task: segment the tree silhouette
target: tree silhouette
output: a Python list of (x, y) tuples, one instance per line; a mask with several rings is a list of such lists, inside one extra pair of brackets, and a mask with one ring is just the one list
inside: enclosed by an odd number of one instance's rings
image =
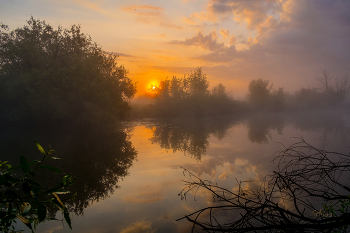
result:
[(130, 109), (129, 100), (136, 92), (135, 84), (127, 77), (127, 70), (122, 66), (117, 65), (115, 56), (104, 51), (88, 36), (82, 33), (79, 25), (74, 25), (67, 29), (60, 27), (54, 29), (44, 21), (36, 20), (32, 16), (25, 26), (9, 31), (7, 26), (1, 25), (0, 31), (0, 105), (2, 112), (1, 117), (7, 120), (21, 121), (25, 119), (32, 122), (36, 121), (42, 123), (43, 120), (47, 121), (78, 120), (82, 121), (95, 120), (122, 120)]
[(270, 86), (270, 82), (269, 80), (257, 79), (258, 80), (253, 80), (249, 83), (248, 90), (248, 97), (249, 101), (253, 104), (254, 107), (259, 108), (266, 107), (269, 103), (271, 95), (271, 90), (272, 86)]

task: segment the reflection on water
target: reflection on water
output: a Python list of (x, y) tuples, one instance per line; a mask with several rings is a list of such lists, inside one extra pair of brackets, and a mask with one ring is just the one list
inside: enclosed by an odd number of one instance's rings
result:
[(99, 127), (98, 128), (88, 129), (85, 128), (77, 131), (71, 136), (76, 139), (67, 143), (64, 149), (68, 153), (63, 156), (65, 161), (62, 165), (64, 171), (70, 172), (76, 179), (76, 183), (71, 187), (70, 192), (79, 194), (73, 200), (69, 200), (68, 204), (75, 213), (80, 213), (92, 203), (104, 199), (113, 193), (118, 186), (119, 181), (128, 175), (128, 171), (137, 155), (136, 151), (129, 140), (127, 133), (123, 130), (112, 129), (107, 127), (103, 128)]
[(239, 123), (239, 121), (233, 118), (223, 118), (217, 119), (208, 118), (200, 119), (171, 119), (167, 121), (157, 122), (156, 126), (151, 127), (153, 135), (150, 139), (152, 143), (158, 143), (162, 149), (171, 149), (175, 152), (180, 151), (190, 155), (198, 161), (200, 161), (203, 154), (205, 154), (209, 145), (208, 140), (211, 134), (220, 140), (226, 136), (229, 128)]
[[(115, 126), (102, 124), (97, 126), (91, 125), (83, 125), (61, 129), (57, 128), (48, 130), (35, 128), (36, 129), (27, 129), (18, 136), (22, 138), (17, 142), (18, 138), (7, 138), (6, 142), (1, 145), (3, 155), (2, 159), (11, 160), (15, 159), (13, 163), (18, 163), (18, 155), (12, 154), (19, 151), (31, 160), (34, 160), (38, 154), (35, 150), (34, 143), (28, 142), (28, 138), (32, 138), (38, 141), (45, 147), (45, 143), (51, 142), (52, 148), (58, 150), (56, 156), (63, 160), (54, 160), (52, 165), (60, 168), (63, 172), (72, 174), (75, 179), (75, 184), (70, 187), (70, 194), (65, 195), (64, 199), (76, 193), (76, 198), (66, 201), (67, 208), (76, 214), (83, 214), (84, 209), (93, 203), (106, 198), (111, 195), (118, 186), (119, 181), (128, 175), (128, 171), (137, 155), (136, 151), (129, 139), (129, 135), (125, 129), (119, 129)], [(46, 177), (44, 173), (38, 173), (37, 178), (43, 180), (44, 183), (52, 182), (52, 179), (59, 181), (59, 177)], [(51, 215), (55, 214), (56, 210), (51, 210)]]
[(282, 130), (285, 125), (284, 119), (280, 116), (276, 115), (265, 115), (261, 116), (257, 116), (251, 117), (247, 119), (247, 127), (249, 140), (253, 143), (257, 143), (259, 144), (264, 143), (268, 143), (272, 138), (270, 132), (271, 130), (275, 130), (280, 134), (282, 134)]
[[(21, 135), (13, 131), (8, 134), (4, 133), (0, 136), (7, 139), (0, 144), (4, 154), (14, 156), (14, 152), (30, 154), (30, 150), (17, 146), (29, 138), (35, 139), (43, 145), (51, 144), (53, 148), (58, 150), (57, 156), (64, 158), (60, 165), (62, 170), (76, 176), (76, 183), (70, 192), (78, 194), (77, 198), (68, 202), (69, 209), (76, 214), (84, 214), (84, 217), (73, 216), (73, 232), (138, 232), (138, 230), (145, 232), (190, 232), (190, 227), (187, 223), (174, 221), (187, 214), (211, 203), (212, 199), (204, 193), (198, 193), (195, 203), (191, 198), (186, 202), (181, 200), (177, 195), (183, 187), (181, 166), (186, 168), (201, 178), (212, 180), (229, 189), (234, 189), (238, 186), (236, 180), (261, 180), (277, 166), (271, 162), (275, 152), (284, 148), (280, 143), (287, 146), (296, 141), (293, 137), (303, 137), (312, 144), (318, 147), (326, 147), (336, 151), (348, 153), (349, 126), (347, 115), (316, 112), (312, 114), (261, 115), (237, 118), (230, 117), (180, 120), (181, 119), (158, 120), (152, 119), (142, 122), (126, 123), (123, 130), (109, 125), (94, 127), (87, 126), (45, 130), (30, 129)], [(40, 232), (50, 231), (65, 232), (61, 225), (49, 225), (39, 226)], [(31, 148), (33, 143), (29, 142), (27, 148)]]
[(150, 139), (152, 143), (158, 143), (161, 148), (174, 150), (172, 152), (180, 151), (190, 155), (200, 162), (201, 156), (205, 154), (209, 145), (208, 139), (211, 135), (220, 140), (227, 136), (228, 129), (239, 124), (245, 124), (250, 142), (260, 144), (266, 144), (273, 141), (271, 131), (275, 131), (282, 136), (284, 127), (289, 125), (304, 132), (318, 132), (318, 140), (324, 147), (328, 142), (337, 141), (346, 142), (350, 135), (349, 127), (343, 114), (337, 114), (317, 112), (312, 113), (288, 115), (282, 114), (266, 114), (251, 116), (244, 118), (221, 118), (189, 119), (169, 119), (168, 121), (156, 122), (152, 127), (153, 137)]

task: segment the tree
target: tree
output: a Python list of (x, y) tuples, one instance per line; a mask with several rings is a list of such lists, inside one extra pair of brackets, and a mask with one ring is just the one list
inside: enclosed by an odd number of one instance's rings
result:
[(272, 85), (270, 87), (270, 81), (259, 78), (260, 79), (254, 80), (253, 80), (249, 83), (248, 90), (248, 98), (251, 103), (256, 107), (264, 107), (269, 103), (271, 95), (271, 91)]
[(187, 79), (188, 80), (189, 88), (189, 93), (191, 96), (200, 97), (206, 96), (209, 95), (209, 91), (208, 89), (209, 85), (209, 81), (207, 80), (206, 75), (202, 73), (202, 70), (199, 66), (195, 71), (191, 73)]
[(279, 89), (272, 92), (271, 97), (271, 103), (273, 110), (277, 111), (281, 110), (285, 108), (285, 104), (286, 100), (285, 93), (283, 89), (284, 88), (279, 88)]
[[(212, 193), (213, 199), (217, 201), (217, 205), (198, 210), (180, 219), (186, 219), (194, 224), (191, 232), (195, 232), (195, 227), (199, 227), (206, 232), (331, 232), (345, 232), (349, 225), (350, 211), (350, 187), (348, 183), (350, 168), (350, 155), (317, 149), (302, 139), (301, 140), (282, 151), (275, 159), (279, 165), (279, 170), (267, 177), (258, 188), (243, 188), (241, 181), (237, 191), (223, 188), (209, 181), (202, 180), (188, 171), (191, 177), (195, 177), (196, 181), (187, 182), (186, 187), (178, 194), (183, 198), (193, 190), (197, 193), (199, 188), (203, 188)], [(219, 215), (230, 216), (230, 222), (220, 222)]]
[(212, 88), (212, 93), (211, 93), (213, 97), (221, 100), (225, 100), (228, 99), (228, 96), (226, 92), (226, 87), (224, 86), (220, 83), (218, 85)]
[(350, 89), (350, 77), (345, 75), (342, 79), (336, 78), (335, 79), (325, 67), (321, 72), (323, 76), (315, 80), (319, 83), (319, 89), (325, 96), (325, 100), (326, 104), (331, 105), (340, 103), (344, 101)]
[(7, 114), (2, 116), (7, 119), (67, 120), (76, 119), (84, 120), (97, 119), (112, 120), (124, 118), (130, 109), (129, 100), (136, 92), (135, 84), (127, 77), (127, 70), (122, 66), (118, 66), (116, 62), (116, 56), (106, 52), (89, 37), (81, 32), (80, 25), (74, 25), (67, 29), (60, 27), (55, 29), (44, 21), (37, 20), (31, 17), (26, 26), (10, 31), (6, 25), (1, 25), (0, 32), (0, 81), (1, 99), (0, 106)]

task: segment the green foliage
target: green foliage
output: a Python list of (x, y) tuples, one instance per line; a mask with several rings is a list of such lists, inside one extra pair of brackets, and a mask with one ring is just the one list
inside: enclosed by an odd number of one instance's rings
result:
[(15, 232), (14, 224), (18, 219), (23, 223), (33, 232), (38, 224), (46, 220), (50, 219), (47, 215), (47, 209), (51, 206), (55, 206), (62, 211), (65, 220), (71, 229), (71, 222), (68, 210), (57, 194), (67, 193), (68, 192), (64, 189), (73, 184), (73, 179), (71, 175), (65, 175), (59, 183), (50, 187), (46, 187), (34, 180), (36, 172), (41, 168), (46, 168), (58, 173), (62, 173), (59, 169), (43, 164), (47, 159), (57, 159), (56, 157), (52, 157), (51, 154), (54, 150), (50, 149), (46, 152), (37, 142), (36, 144), (39, 150), (43, 155), (43, 159), (30, 162), (22, 155), (21, 155), (19, 160), (20, 166), (16, 167), (12, 167), (7, 161), (0, 161), (0, 228), (1, 232)]
[(79, 25), (74, 25), (67, 29), (60, 27), (55, 29), (44, 21), (37, 20), (32, 17), (24, 27), (9, 31), (7, 26), (1, 24), (0, 31), (0, 106), (2, 110), (2, 117), (6, 119), (34, 119), (38, 121), (43, 119), (58, 120), (76, 119), (83, 120), (111, 120), (124, 118), (130, 109), (129, 100), (136, 92), (135, 84), (127, 77), (127, 70), (122, 66), (118, 66), (116, 62), (116, 56), (106, 52), (88, 36), (82, 33)]
[[(323, 218), (323, 219), (331, 217), (338, 217), (343, 214), (346, 213), (348, 213), (350, 209), (350, 196), (349, 194), (348, 199), (341, 199), (334, 204), (332, 202), (328, 202), (325, 204), (323, 204), (323, 210), (322, 210), (319, 212), (316, 211), (316, 217)], [(332, 231), (333, 232), (346, 232), (348, 225), (337, 228)]]

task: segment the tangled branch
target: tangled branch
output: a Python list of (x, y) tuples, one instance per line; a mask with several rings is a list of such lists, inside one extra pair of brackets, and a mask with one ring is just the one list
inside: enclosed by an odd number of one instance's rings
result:
[[(215, 201), (215, 205), (198, 210), (177, 220), (186, 219), (193, 223), (192, 232), (201, 229), (206, 232), (346, 232), (350, 217), (350, 187), (348, 181), (350, 169), (350, 155), (318, 149), (307, 143), (304, 139), (300, 138), (299, 142), (295, 143), (279, 152), (273, 161), (278, 163), (278, 170), (267, 176), (257, 188), (242, 188), (243, 182), (238, 182), (238, 190), (234, 191), (221, 187), (210, 181), (201, 179), (184, 168), (184, 172), (195, 178), (195, 181), (185, 181), (186, 186), (179, 194), (183, 199), (190, 192), (204, 189), (211, 193)], [(229, 222), (220, 222), (219, 215), (232, 217)]]

